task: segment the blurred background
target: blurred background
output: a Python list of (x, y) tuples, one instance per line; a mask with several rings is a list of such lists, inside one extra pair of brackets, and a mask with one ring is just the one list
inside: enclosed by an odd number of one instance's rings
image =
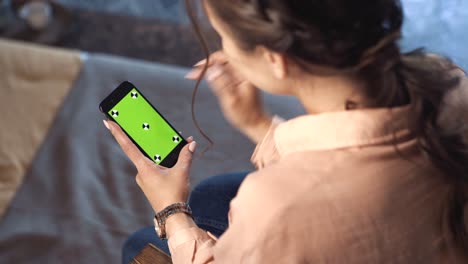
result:
[[(53, 34), (45, 32), (31, 36), (21, 31), (18, 20), (12, 24), (17, 29), (3, 32), (0, 36), (30, 41), (41, 42), (46, 44), (97, 52), (103, 52), (154, 61), (188, 66), (202, 56), (192, 33), (188, 25), (183, 0), (140, 0), (136, 1), (120, 0), (56, 0), (55, 3), (60, 4), (61, 8), (55, 8), (60, 14), (56, 15), (63, 23), (62, 28)], [(466, 34), (468, 25), (468, 1), (462, 0), (403, 0), (406, 16), (406, 20), (402, 45), (405, 50), (422, 46), (450, 57), (466, 69), (468, 65), (468, 34)], [(1, 0), (4, 10), (10, 2), (16, 10), (26, 0)]]
[[(120, 263), (122, 246), (129, 235), (142, 227), (152, 225), (153, 212), (134, 180), (135, 169), (102, 124), (103, 115), (97, 110), (101, 100), (123, 81), (130, 80), (184, 136), (194, 135), (201, 150), (209, 145), (194, 126), (191, 114), (191, 102), (194, 82), (183, 79), (190, 67), (204, 56), (188, 21), (182, 0), (0, 0), (0, 149), (0, 263)], [(406, 16), (402, 46), (404, 50), (423, 47), (451, 58), (464, 69), (468, 69), (468, 0), (403, 0)], [(192, 186), (210, 176), (233, 172), (255, 170), (249, 161), (254, 145), (224, 120), (216, 100), (207, 86), (203, 83), (196, 99), (195, 111), (200, 125), (215, 143), (205, 154), (196, 156), (191, 169)], [(264, 95), (264, 103), (271, 113), (288, 119), (304, 113), (300, 105), (294, 98)], [(219, 40), (204, 20), (203, 27), (211, 50), (219, 48)]]

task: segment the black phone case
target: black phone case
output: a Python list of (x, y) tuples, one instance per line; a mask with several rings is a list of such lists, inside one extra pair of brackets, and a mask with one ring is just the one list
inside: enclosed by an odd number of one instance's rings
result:
[[(182, 136), (152, 104), (150, 102), (141, 92), (137, 87), (130, 82), (126, 81), (122, 83), (109, 95), (100, 103), (99, 108), (102, 113), (104, 113), (109, 120), (116, 121), (108, 112), (133, 89), (136, 89), (138, 92), (164, 120), (171, 128), (173, 128), (182, 140), (182, 142), (175, 147), (171, 152), (159, 165), (169, 168), (173, 167), (177, 162), (179, 154), (182, 149), (187, 143), (187, 142)], [(152, 160), (150, 156), (143, 151), (143, 150), (133, 138), (123, 128), (123, 130), (132, 141), (140, 150), (145, 156)]]

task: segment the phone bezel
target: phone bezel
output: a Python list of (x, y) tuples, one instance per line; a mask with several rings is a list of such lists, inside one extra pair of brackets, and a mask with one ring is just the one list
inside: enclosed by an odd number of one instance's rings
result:
[[(182, 140), (167, 156), (167, 157), (160, 162), (159, 165), (165, 167), (170, 168), (174, 166), (177, 162), (179, 154), (183, 147), (188, 143), (176, 129), (172, 125), (151, 103), (141, 92), (136, 86), (128, 81), (124, 81), (115, 89), (100, 103), (99, 108), (101, 112), (105, 114), (107, 118), (117, 123), (117, 122), (108, 112), (118, 103), (129, 93), (134, 89), (138, 90), (139, 95), (143, 97), (149, 104), (163, 119), (179, 136)], [(122, 127), (122, 129), (125, 133), (139, 149), (144, 155), (152, 161), (156, 163), (139, 145)]]

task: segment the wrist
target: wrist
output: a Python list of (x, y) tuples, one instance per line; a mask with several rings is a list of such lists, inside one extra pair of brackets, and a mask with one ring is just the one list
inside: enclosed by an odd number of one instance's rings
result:
[(190, 228), (195, 227), (197, 226), (192, 217), (184, 213), (177, 213), (167, 218), (166, 223), (166, 228), (167, 238), (169, 239), (172, 235), (181, 230)]
[(157, 203), (152, 204), (150, 201), (151, 207), (152, 207), (154, 212), (157, 214), (157, 213), (162, 211), (168, 207), (175, 204), (182, 203), (179, 201), (186, 201), (189, 199), (183, 199), (179, 198), (181, 199), (167, 199), (167, 202)]
[(172, 223), (170, 224), (171, 232), (172, 233), (191, 224), (191, 222), (184, 219), (180, 217), (175, 217), (175, 215), (183, 214), (191, 218), (192, 216), (192, 211), (190, 207), (187, 203), (179, 202), (180, 203), (175, 203), (165, 208), (161, 211), (157, 212), (154, 217), (155, 230), (157, 234), (160, 238), (164, 240), (168, 238), (168, 221), (172, 218), (178, 221), (171, 221)]

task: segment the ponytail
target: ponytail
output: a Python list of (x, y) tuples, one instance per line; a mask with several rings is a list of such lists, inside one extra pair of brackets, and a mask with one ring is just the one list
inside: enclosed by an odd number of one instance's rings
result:
[(461, 72), (449, 59), (425, 53), (420, 49), (403, 55), (400, 62), (395, 65), (395, 74), (400, 81), (403, 88), (408, 93), (411, 107), (410, 128), (417, 138), (419, 147), (429, 157), (432, 162), (445, 176), (447, 181), (453, 188), (448, 201), (448, 226), (452, 240), (465, 255), (468, 250), (468, 235), (465, 225), (464, 208), (467, 201), (466, 188), (468, 181), (468, 146), (463, 136), (467, 134), (463, 120), (451, 120), (459, 122), (445, 127), (440, 117), (441, 113), (447, 102), (443, 99), (451, 92), (458, 87), (461, 81)]

